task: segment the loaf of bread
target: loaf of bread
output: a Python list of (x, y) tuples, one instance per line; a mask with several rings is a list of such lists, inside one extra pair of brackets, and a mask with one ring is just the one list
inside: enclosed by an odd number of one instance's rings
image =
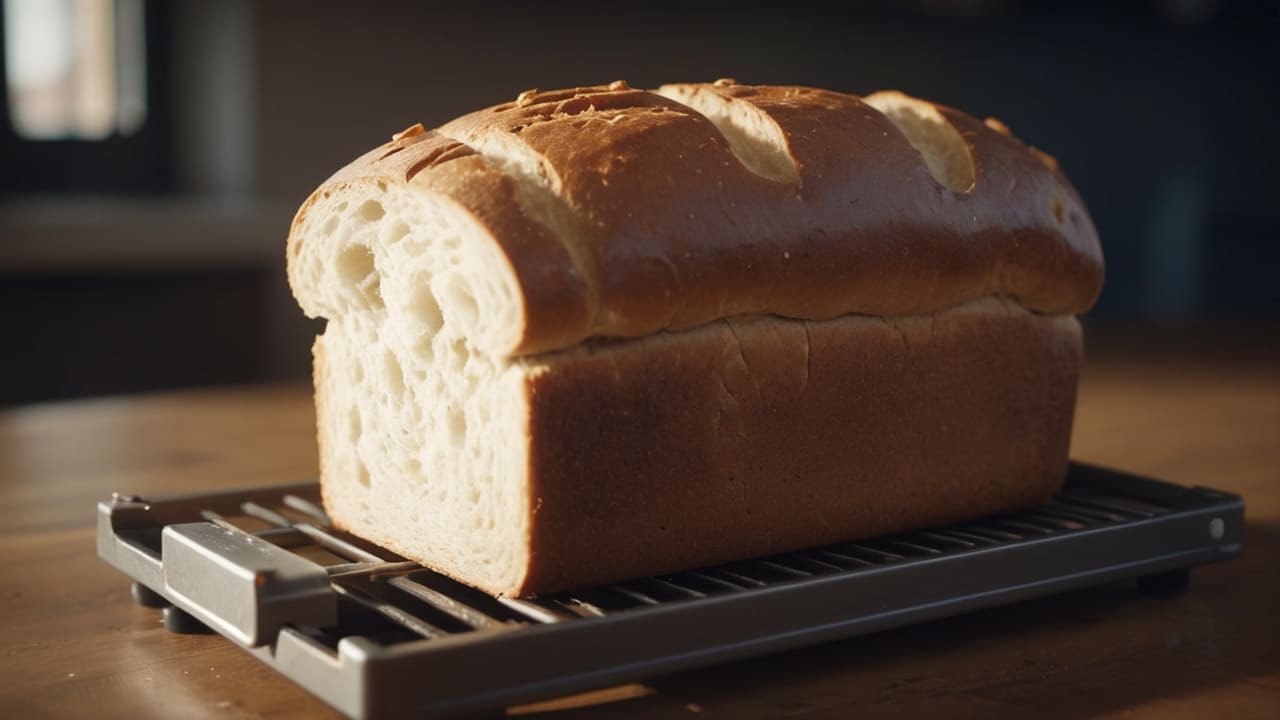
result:
[(493, 594), (531, 595), (977, 517), (1039, 502), (1064, 480), (1082, 341), (1076, 315), (1092, 305), (1101, 287), (1103, 263), (1091, 218), (1051, 157), (1016, 140), (1006, 127), (891, 91), (860, 97), (810, 88), (747, 86), (726, 80), (637, 91), (624, 84), (522, 94), (514, 101), (469, 114), (432, 131), (414, 125), (333, 175), (299, 209), (288, 242), (289, 279), (306, 314), (329, 320), (313, 348), (324, 504), (337, 526)]

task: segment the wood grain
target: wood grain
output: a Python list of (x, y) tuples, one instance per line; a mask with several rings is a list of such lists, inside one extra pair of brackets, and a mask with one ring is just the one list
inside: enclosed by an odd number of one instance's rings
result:
[[(1248, 344), (1237, 351), (1204, 352), (1192, 337), (1173, 343), (1102, 348), (1088, 360), (1082, 384), (1073, 454), (1077, 458), (1192, 484), (1209, 485), (1245, 494), (1248, 518), (1243, 559), (1195, 570), (1189, 595), (1168, 600), (1142, 596), (1126, 585), (1108, 586), (796, 651), (516, 709), (523, 716), (559, 718), (972, 717), (1259, 717), (1280, 715), (1280, 369), (1280, 354)], [(327, 707), (217, 636), (173, 636), (162, 627), (159, 613), (133, 604), (126, 580), (93, 555), (94, 504), (116, 489), (146, 496), (293, 481), (315, 477), (315, 447), (309, 387), (277, 386), (62, 403), (9, 410), (0, 416), (0, 551), (7, 564), (0, 595), (5, 640), (0, 655), (0, 715), (9, 717), (306, 718), (333, 716)]]

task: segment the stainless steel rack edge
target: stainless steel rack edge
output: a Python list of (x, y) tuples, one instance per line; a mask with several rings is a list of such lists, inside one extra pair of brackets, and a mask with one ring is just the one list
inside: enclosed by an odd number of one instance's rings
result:
[[(522, 622), (490, 622), (461, 631), (386, 644), (361, 635), (343, 637), (327, 644), (317, 629), (338, 625), (340, 599), (352, 591), (332, 578), (353, 571), (374, 579), (429, 572), (384, 553), (374, 553), (326, 530), (323, 513), (306, 498), (315, 494), (315, 483), (151, 500), (118, 495), (98, 506), (98, 555), (152, 592), (155, 604), (170, 604), (215, 629), (343, 713), (356, 718), (456, 714), (496, 708), (686, 669), (862, 634), (1112, 581), (1175, 574), (1194, 566), (1240, 555), (1244, 507), (1240, 497), (1204, 488), (1189, 488), (1073, 463), (1063, 506), (1034, 509), (993, 522), (1033, 529), (1047, 517), (1093, 517), (1090, 524), (1031, 535), (742, 587), (718, 594), (652, 603), (606, 612), (574, 597), (535, 602), (505, 601)], [(326, 569), (260, 536), (302, 535), (353, 561), (352, 565)], [(247, 508), (277, 526), (255, 537), (222, 519)], [(429, 589), (421, 597), (456, 615), (466, 602)], [(940, 537), (1000, 536), (972, 525), (923, 533)], [(297, 523), (269, 508), (284, 504), (314, 521)], [(570, 614), (575, 604), (593, 609), (592, 613)]]

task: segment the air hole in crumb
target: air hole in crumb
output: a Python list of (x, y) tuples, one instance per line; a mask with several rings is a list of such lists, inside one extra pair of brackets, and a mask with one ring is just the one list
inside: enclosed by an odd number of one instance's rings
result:
[(360, 485), (366, 488), (370, 487), (371, 483), (371, 477), (367, 467), (364, 464), (357, 461), (356, 474), (356, 478)]
[(460, 447), (464, 444), (467, 428), (465, 415), (461, 408), (457, 407), (450, 407), (447, 419), (450, 441), (454, 447)]
[(1060, 198), (1054, 198), (1051, 204), (1052, 213), (1059, 224), (1065, 224), (1066, 220), (1065, 215), (1065, 210), (1063, 202)]
[(381, 235), (381, 240), (388, 245), (393, 245), (404, 239), (410, 233), (410, 229), (409, 225), (402, 221), (398, 221), (385, 227)]
[(353, 287), (361, 282), (370, 274), (375, 272), (375, 267), (373, 255), (367, 247), (360, 245), (352, 245), (342, 251), (337, 260), (337, 271), (342, 282), (349, 287)]
[[(429, 335), (421, 335), (415, 342), (413, 348), (415, 355), (424, 360), (431, 360), (433, 353), (433, 338)], [(414, 376), (420, 381), (425, 381), (427, 374), (423, 371), (417, 371)]]
[(464, 338), (456, 338), (449, 343), (448, 372), (456, 374), (462, 372), (468, 359), (469, 355)]
[(413, 291), (409, 308), (412, 317), (428, 335), (432, 335), (438, 331), (443, 323), (443, 319), (440, 306), (428, 285), (420, 284)]
[(380, 277), (376, 270), (373, 255), (367, 247), (355, 243), (343, 250), (337, 259), (336, 268), (338, 277), (345, 290), (360, 299), (366, 308), (379, 308), (383, 306), (380, 290)]
[(350, 440), (353, 442), (357, 441), (362, 433), (362, 424), (360, 415), (357, 410), (352, 409), (348, 416), (348, 432)]
[(403, 373), (401, 366), (393, 351), (387, 350), (384, 354), (384, 373), (386, 377), (388, 386), (392, 394), (398, 397), (404, 394), (405, 389)]
[(451, 273), (433, 284), (433, 291), (446, 319), (449, 323), (465, 333), (476, 327), (479, 314), (479, 307), (473, 290), (464, 276), (460, 273)]
[(358, 211), (359, 217), (368, 222), (376, 222), (382, 218), (385, 214), (385, 210), (381, 203), (374, 200), (366, 200), (360, 207)]

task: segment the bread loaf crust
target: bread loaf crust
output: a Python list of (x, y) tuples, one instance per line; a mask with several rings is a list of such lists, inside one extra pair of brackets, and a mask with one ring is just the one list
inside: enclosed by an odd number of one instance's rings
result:
[(1007, 302), (984, 300), (935, 316), (919, 316), (892, 322), (857, 316), (811, 322), (769, 318), (724, 321), (697, 330), (555, 352), (529, 380), (530, 428), (530, 565), (523, 585), (505, 592), (533, 594), (765, 555), (988, 515), (1043, 502), (1059, 488), (1065, 476), (1082, 338), (1074, 317), (1039, 317)]
[[(934, 313), (989, 294), (1008, 297), (1043, 314), (1073, 314), (1090, 308), (1101, 288), (1103, 265), (1095, 229), (1076, 191), (1049, 157), (1017, 141), (999, 122), (984, 123), (951, 108), (928, 105), (961, 136), (973, 167), (973, 187), (955, 192), (933, 176), (920, 153), (890, 118), (856, 96), (802, 87), (749, 86), (723, 83), (664, 86), (667, 95), (700, 91), (755, 108), (775, 124), (786, 144), (776, 150), (795, 166), (794, 183), (762, 176), (740, 161), (722, 132), (706, 116), (668, 97), (619, 84), (523, 95), (521, 99), (464, 116), (435, 131), (415, 131), (368, 153), (331, 178), (317, 194), (358, 182), (404, 182), (451, 199), (479, 218), (517, 276), (523, 310), (521, 323), (486, 351), (501, 355), (523, 355), (570, 347), (590, 337), (638, 337), (666, 329), (684, 329), (739, 315), (764, 314), (811, 320), (858, 314), (892, 317)], [(532, 185), (549, 209), (532, 207), (519, 188)], [(290, 254), (302, 238), (293, 233)]]
[(1093, 223), (1053, 159), (1013, 138), (1005, 126), (889, 92), (859, 97), (799, 87), (755, 87), (719, 82), (637, 91), (622, 84), (539, 93), (463, 117), (431, 132), (416, 125), (340, 171), (307, 200), (295, 219), (288, 246), (290, 280), (305, 311), (332, 319), (314, 348), (323, 497), (335, 525), (494, 594), (529, 595), (786, 551), (995, 513), (1045, 500), (1064, 480), (1081, 347), (1078, 313), (1090, 307), (1101, 287), (1102, 260)]

